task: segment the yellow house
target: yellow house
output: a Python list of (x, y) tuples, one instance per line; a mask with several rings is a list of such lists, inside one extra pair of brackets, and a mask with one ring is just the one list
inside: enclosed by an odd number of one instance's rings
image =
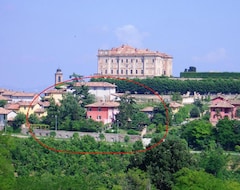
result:
[(176, 102), (171, 102), (169, 106), (172, 110), (172, 113), (175, 114), (178, 112), (181, 107), (183, 107), (183, 105)]
[(60, 102), (63, 98), (63, 94), (67, 93), (66, 92), (65, 90), (61, 89), (52, 89), (47, 91), (43, 94), (45, 95), (44, 100), (51, 100), (49, 99), (53, 98), (56, 104), (59, 104)]
[(29, 117), (30, 115), (35, 113), (35, 111), (41, 108), (42, 108), (40, 104), (36, 102), (33, 102), (31, 105), (31, 102), (18, 102), (19, 106), (19, 108), (18, 112), (24, 113), (26, 116), (27, 112)]

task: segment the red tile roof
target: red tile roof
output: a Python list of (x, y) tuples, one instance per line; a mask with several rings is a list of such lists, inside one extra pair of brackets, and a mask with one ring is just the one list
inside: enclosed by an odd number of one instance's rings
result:
[(19, 110), (19, 106), (20, 107), (18, 103), (9, 103), (11, 104), (7, 104), (5, 107), (6, 109), (11, 110)]
[(1, 95), (0, 96), (0, 100), (3, 100), (10, 101), (11, 99), (7, 97), (5, 97)]
[(38, 108), (40, 109), (36, 109), (35, 112), (36, 113), (44, 113), (45, 111), (45, 109), (43, 108)]
[(10, 113), (12, 111), (1, 107), (0, 108), (0, 114), (2, 115), (6, 115)]
[(171, 102), (169, 106), (169, 107), (174, 108), (184, 107), (183, 106), (183, 105), (176, 102)]
[(154, 107), (146, 107), (142, 109), (139, 111), (146, 112), (152, 112), (154, 109)]
[[(117, 48), (113, 48), (110, 50), (105, 50), (103, 51), (107, 51), (109, 56), (126, 56), (158, 56), (164, 58), (172, 58), (172, 56), (168, 55), (167, 54), (156, 51), (151, 51), (148, 49), (139, 49), (132, 47), (128, 45), (123, 45)], [(106, 54), (102, 55), (104, 56), (106, 56)], [(101, 55), (97, 55), (100, 56), (102, 56)]]
[(85, 107), (88, 107), (86, 108), (91, 107), (118, 107), (119, 105), (119, 103), (117, 102), (97, 102), (95, 103), (86, 105)]
[(210, 105), (210, 108), (233, 108), (234, 106), (226, 101), (223, 101), (219, 102), (215, 104)]
[(114, 87), (115, 89), (116, 85), (106, 82), (78, 82), (74, 84), (76, 85), (74, 86), (81, 86), (85, 85), (89, 87)]

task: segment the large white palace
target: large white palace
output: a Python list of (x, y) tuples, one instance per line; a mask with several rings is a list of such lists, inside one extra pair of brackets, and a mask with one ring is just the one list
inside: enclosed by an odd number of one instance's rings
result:
[(121, 47), (113, 48), (110, 50), (101, 50), (103, 49), (98, 50), (98, 75), (105, 75), (117, 77), (128, 78), (142, 78), (158, 76), (168, 76), (168, 77), (172, 76), (172, 61), (173, 57), (164, 53), (156, 51), (151, 51), (147, 49), (139, 49), (132, 47), (128, 45), (122, 45)]

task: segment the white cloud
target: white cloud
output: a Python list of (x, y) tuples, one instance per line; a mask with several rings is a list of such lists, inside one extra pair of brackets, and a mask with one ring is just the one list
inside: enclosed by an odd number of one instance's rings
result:
[(141, 32), (133, 25), (129, 24), (130, 25), (125, 25), (121, 27), (118, 27), (115, 31), (115, 33), (119, 41), (124, 44), (128, 44), (137, 47), (142, 47), (143, 41), (143, 40), (147, 35), (147, 33)]
[(225, 49), (224, 48), (220, 48), (213, 51), (212, 51), (204, 55), (200, 56), (195, 56), (193, 57), (193, 61), (198, 62), (202, 62), (215, 63), (226, 60), (227, 56), (227, 53)]

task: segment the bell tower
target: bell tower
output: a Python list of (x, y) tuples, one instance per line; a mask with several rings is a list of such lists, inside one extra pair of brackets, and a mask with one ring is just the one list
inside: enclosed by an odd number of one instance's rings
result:
[(60, 68), (58, 68), (55, 74), (55, 85), (59, 83), (63, 82), (63, 74)]

